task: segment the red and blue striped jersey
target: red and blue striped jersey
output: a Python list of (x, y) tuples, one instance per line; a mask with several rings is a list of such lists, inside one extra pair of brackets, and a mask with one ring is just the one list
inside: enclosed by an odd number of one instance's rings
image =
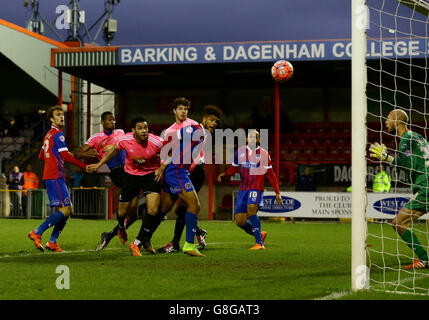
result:
[(64, 173), (64, 159), (60, 156), (60, 152), (64, 151), (68, 151), (65, 141), (64, 135), (61, 129), (57, 127), (52, 126), (45, 136), (41, 152), (43, 153), (44, 167), (43, 178), (44, 180), (51, 179), (65, 178)]
[(185, 168), (188, 169), (195, 160), (201, 158), (202, 149), (205, 138), (205, 131), (202, 125), (190, 119), (187, 123), (180, 127), (174, 127), (174, 125), (167, 129), (164, 140), (168, 140), (168, 148), (171, 148), (171, 159), (172, 157), (171, 165), (181, 168)]
[(232, 167), (239, 168), (239, 172), (241, 176), (241, 182), (240, 189), (245, 191), (250, 190), (257, 190), (264, 191), (264, 187), (265, 175), (269, 169), (273, 169), (272, 168), (271, 158), (268, 152), (264, 149), (258, 146), (256, 149), (252, 150), (247, 146), (239, 147), (234, 156), (234, 162), (232, 163)]

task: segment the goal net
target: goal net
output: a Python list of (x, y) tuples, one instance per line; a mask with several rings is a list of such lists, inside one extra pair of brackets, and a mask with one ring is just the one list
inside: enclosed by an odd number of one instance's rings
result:
[[(429, 3), (422, 0), (366, 0), (366, 7), (368, 22), (366, 29), (367, 41), (366, 57), (367, 149), (371, 143), (378, 142), (385, 145), (389, 154), (394, 157), (404, 156), (410, 158), (411, 162), (417, 159), (412, 157), (414, 150), (401, 150), (401, 138), (395, 130), (388, 132), (386, 122), (389, 112), (395, 109), (402, 109), (408, 116), (408, 129), (419, 134), (428, 140), (428, 102), (429, 94), (428, 61), (429, 39), (428, 17)], [(407, 229), (413, 234), (412, 243), (406, 241), (407, 237), (398, 234), (393, 227), (393, 219), (397, 213), (411, 199), (415, 196), (416, 175), (427, 175), (424, 184), (429, 187), (429, 170), (418, 173), (398, 163), (388, 164), (370, 156), (370, 152), (366, 151), (367, 173), (366, 187), (368, 192), (366, 252), (366, 264), (369, 269), (369, 289), (400, 293), (429, 295), (429, 269), (406, 269), (422, 251), (416, 249), (419, 243), (414, 243), (416, 237), (424, 250), (428, 251), (429, 230), (428, 223), (429, 215), (424, 215), (409, 224)], [(380, 169), (380, 164), (391, 179), (391, 189), (383, 193), (380, 200), (376, 202), (369, 201), (370, 196), (380, 190), (375, 187), (374, 180)], [(429, 209), (429, 188), (426, 201), (420, 190), (420, 197), (416, 198), (417, 202)]]

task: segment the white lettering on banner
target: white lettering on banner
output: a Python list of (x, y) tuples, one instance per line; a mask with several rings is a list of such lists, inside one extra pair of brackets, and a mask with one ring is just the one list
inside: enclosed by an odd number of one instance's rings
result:
[(386, 57), (399, 56), (397, 57), (404, 56), (416, 56), (421, 54), (424, 50), (420, 49), (420, 45), (419, 41), (409, 41), (408, 43), (404, 41), (399, 41), (395, 42), (391, 41), (383, 41), (381, 42), (371, 42), (370, 47), (367, 54), (368, 57), (376, 58), (381, 56)]
[(223, 46), (223, 61), (229, 61), (234, 60), (238, 61), (243, 60), (264, 60), (287, 59), (305, 58), (308, 59), (325, 58), (325, 43), (314, 43), (308, 44), (302, 43), (304, 44), (288, 44), (252, 45), (247, 48), (241, 45), (236, 47), (230, 46)]
[(123, 49), (121, 52), (121, 62), (124, 63), (130, 63), (132, 60), (131, 53), (132, 53), (130, 49)]
[(334, 168), (334, 182), (347, 182), (351, 181), (351, 175), (352, 169), (351, 171), (351, 166), (344, 165), (344, 166), (335, 165)]
[(332, 52), (335, 57), (340, 58), (344, 56), (344, 50), (343, 52), (344, 47), (344, 44), (342, 43), (335, 43), (332, 48)]
[(121, 63), (152, 63), (163, 62), (167, 63), (172, 62), (192, 62), (198, 59), (197, 47), (171, 47), (169, 48), (137, 48), (133, 50), (129, 49), (122, 49), (120, 55)]
[[(300, 42), (274, 43), (228, 44), (215, 44), (211, 45), (203, 44), (193, 44), (178, 46), (168, 46), (138, 47), (120, 48), (120, 64), (127, 64), (185, 63), (194, 62), (241, 62), (264, 61), (273, 61), (281, 59), (290, 60), (335, 59), (350, 59), (352, 51), (352, 45), (351, 41), (331, 41), (327, 40), (323, 42), (317, 41), (312, 42), (308, 41)], [(368, 41), (368, 48), (367, 57), (376, 59), (380, 57), (407, 57), (423, 56), (426, 51), (427, 44), (421, 40), (403, 40), (395, 41), (391, 39), (382, 41), (373, 39)]]
[[(292, 47), (293, 49), (289, 48), (292, 46), (286, 43), (286, 50), (285, 59), (296, 58), (297, 54), (297, 45), (295, 44), (293, 44)], [(292, 56), (291, 54), (292, 52)]]

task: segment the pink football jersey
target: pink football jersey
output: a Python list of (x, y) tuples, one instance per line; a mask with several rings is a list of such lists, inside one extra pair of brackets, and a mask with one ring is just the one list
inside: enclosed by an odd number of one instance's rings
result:
[(87, 144), (93, 148), (97, 151), (97, 157), (100, 161), (113, 145), (116, 145), (120, 138), (126, 134), (122, 129), (116, 129), (110, 135), (106, 135), (105, 131), (102, 131), (93, 135), (87, 140), (85, 144)]
[(149, 133), (147, 141), (142, 144), (137, 143), (132, 132), (121, 137), (117, 143), (117, 147), (121, 150), (126, 150), (126, 156), (124, 169), (128, 174), (141, 176), (153, 172), (161, 166), (160, 159), (158, 155), (164, 144), (164, 140), (158, 136)]

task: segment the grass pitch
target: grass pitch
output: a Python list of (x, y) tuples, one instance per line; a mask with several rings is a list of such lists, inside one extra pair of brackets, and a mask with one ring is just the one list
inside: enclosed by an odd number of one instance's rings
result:
[[(265, 251), (249, 251), (255, 240), (229, 221), (200, 221), (198, 225), (208, 231), (206, 258), (191, 257), (181, 253), (151, 255), (144, 252), (142, 257), (133, 257), (127, 245), (122, 245), (116, 237), (103, 252), (94, 251), (102, 232), (112, 230), (115, 221), (83, 220), (70, 218), (60, 238), (60, 245), (66, 252), (62, 253), (38, 252), (26, 234), (39, 225), (42, 220), (22, 220), (0, 219), (0, 299), (81, 299), (99, 300), (103, 299), (184, 300), (235, 300), (338, 299), (429, 299), (428, 295), (403, 295), (374, 291), (351, 294), (350, 265), (351, 257), (351, 225), (347, 223), (270, 223), (262, 220), (262, 228), (268, 232)], [(398, 277), (398, 258), (390, 255), (379, 256), (374, 252), (370, 262), (393, 268), (388, 270), (374, 269), (371, 278), (391, 281), (394, 287)], [(175, 222), (169, 220), (162, 223), (153, 238), (152, 243), (156, 249), (171, 241)], [(402, 275), (406, 287), (399, 287), (401, 292), (415, 283), (418, 288), (429, 288), (429, 270), (424, 270), (415, 275), (409, 273)], [(372, 249), (376, 251), (383, 246), (386, 252), (400, 251), (410, 255), (410, 249), (400, 242), (384, 243), (374, 236)], [(70, 289), (60, 291), (56, 287), (57, 274), (55, 269), (61, 265), (67, 266), (70, 271)], [(385, 227), (385, 234), (393, 238), (394, 234), (391, 228), (369, 224), (369, 230), (375, 234)], [(128, 240), (134, 240), (142, 222), (137, 221), (128, 231)], [(52, 229), (48, 229), (43, 236), (43, 244), (48, 240)], [(405, 264), (410, 263), (409, 258), (400, 256), (400, 260)]]

